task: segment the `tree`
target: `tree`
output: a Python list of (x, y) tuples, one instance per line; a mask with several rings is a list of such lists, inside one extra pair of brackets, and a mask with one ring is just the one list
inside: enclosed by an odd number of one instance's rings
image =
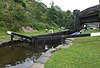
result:
[[(72, 27), (73, 26), (72, 22), (73, 24), (73, 14), (69, 11), (62, 11), (60, 7), (59, 6), (55, 6), (53, 1), (52, 3), (51, 1), (51, 7), (49, 8), (44, 4), (40, 2), (42, 1), (30, 0), (10, 0), (4, 1), (6, 0), (0, 0), (0, 21), (1, 23), (6, 25), (6, 27), (7, 27), (11, 30), (17, 30), (21, 28), (23, 26), (29, 26), (36, 29), (41, 29), (42, 27), (42, 29), (46, 27), (53, 27), (51, 26), (55, 27), (62, 26), (68, 28)], [(10, 25), (10, 29), (9, 27)]]

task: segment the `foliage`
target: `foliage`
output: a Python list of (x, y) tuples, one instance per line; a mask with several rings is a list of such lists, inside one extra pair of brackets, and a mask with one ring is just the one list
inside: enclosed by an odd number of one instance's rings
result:
[(50, 27), (47, 23), (45, 24), (42, 22), (33, 22), (35, 23), (31, 23), (31, 27), (38, 30), (43, 29), (45, 29), (45, 27), (51, 28)]
[(72, 27), (73, 23), (72, 25), (73, 21), (73, 12), (72, 14), (69, 10), (67, 11), (63, 11), (59, 8), (61, 7), (56, 6), (55, 7), (53, 2), (51, 3), (51, 7), (49, 8), (44, 4), (40, 1), (30, 0), (10, 0), (4, 1), (6, 0), (0, 0), (0, 26), (2, 26), (6, 27), (10, 30), (14, 31), (18, 30), (23, 26), (30, 26), (36, 29), (38, 28), (39, 29), (43, 28), (41, 29), (43, 29), (48, 26), (51, 27), (60, 27), (62, 26), (67, 28)]

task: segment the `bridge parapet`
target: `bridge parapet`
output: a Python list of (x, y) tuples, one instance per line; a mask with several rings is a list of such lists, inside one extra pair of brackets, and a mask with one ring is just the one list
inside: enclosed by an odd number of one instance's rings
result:
[(80, 12), (79, 16), (80, 18), (90, 16), (96, 15), (100, 13), (100, 4), (98, 4), (98, 5), (90, 7)]

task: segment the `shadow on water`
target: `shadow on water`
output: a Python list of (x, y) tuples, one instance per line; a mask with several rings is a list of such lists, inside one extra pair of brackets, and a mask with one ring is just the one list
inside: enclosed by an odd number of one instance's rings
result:
[[(29, 68), (30, 66), (31, 65), (32, 65), (37, 58), (44, 52), (50, 48), (55, 47), (61, 43), (56, 43), (59, 41), (56, 41), (55, 45), (54, 42), (53, 42), (48, 41), (48, 44), (50, 42), (50, 45), (45, 43), (45, 41), (41, 41), (41, 43), (35, 45), (35, 48), (34, 45), (30, 45), (29, 43), (25, 42), (17, 42), (13, 43), (5, 44), (0, 45), (0, 68)], [(51, 45), (52, 44), (54, 45)]]

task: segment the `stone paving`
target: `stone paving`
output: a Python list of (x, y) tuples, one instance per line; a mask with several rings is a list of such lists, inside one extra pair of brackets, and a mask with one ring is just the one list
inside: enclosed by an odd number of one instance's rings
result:
[(30, 68), (44, 68), (45, 64), (52, 56), (54, 52), (59, 50), (63, 48), (68, 48), (71, 44), (72, 46), (72, 41), (75, 39), (71, 38), (70, 39), (66, 39), (66, 44), (63, 44), (56, 47), (57, 48), (52, 48), (47, 51), (38, 58), (33, 65), (32, 64)]

